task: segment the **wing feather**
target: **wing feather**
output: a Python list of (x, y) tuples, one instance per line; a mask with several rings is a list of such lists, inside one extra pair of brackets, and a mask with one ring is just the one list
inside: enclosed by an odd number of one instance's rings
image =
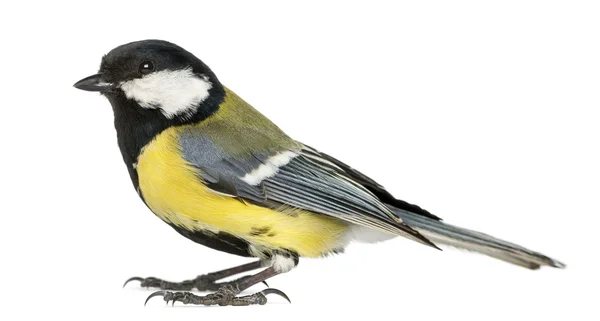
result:
[[(188, 132), (180, 138), (184, 140), (181, 145), (184, 158), (197, 169), (198, 176), (216, 193), (245, 200), (257, 205), (278, 209), (284, 206), (292, 207), (334, 217), (352, 223), (404, 236), (415, 241), (437, 248), (433, 243), (406, 224), (381, 201), (372, 190), (351, 176), (340, 166), (311, 148), (264, 153), (255, 153), (245, 157), (237, 157), (227, 154), (209, 139), (198, 132), (192, 134)], [(262, 166), (269, 169), (265, 171), (259, 170)], [(282, 155), (287, 159), (281, 163)]]

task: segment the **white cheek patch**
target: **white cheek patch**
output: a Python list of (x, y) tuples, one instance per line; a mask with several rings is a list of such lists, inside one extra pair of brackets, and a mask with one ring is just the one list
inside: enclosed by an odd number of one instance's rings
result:
[(266, 162), (243, 177), (241, 179), (247, 183), (254, 186), (259, 184), (265, 179), (269, 178), (273, 176), (278, 172), (279, 168), (289, 163), (294, 157), (299, 155), (291, 151), (285, 151), (269, 158)]
[(177, 70), (164, 70), (152, 73), (140, 78), (123, 82), (119, 85), (128, 99), (134, 99), (141, 107), (151, 109), (160, 108), (161, 112), (168, 118), (172, 118), (177, 115), (187, 115), (192, 114), (201, 102), (208, 98), (212, 84), (206, 76), (201, 78), (194, 74), (190, 68)]

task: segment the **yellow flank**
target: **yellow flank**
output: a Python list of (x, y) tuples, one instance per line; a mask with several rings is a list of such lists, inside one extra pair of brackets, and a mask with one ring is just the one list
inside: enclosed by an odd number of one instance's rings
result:
[(140, 190), (147, 204), (162, 220), (193, 231), (205, 229), (212, 231), (223, 231), (246, 240), (260, 248), (292, 250), (305, 257), (315, 257), (323, 255), (340, 246), (343, 234), (348, 228), (347, 223), (326, 216), (298, 210), (280, 209), (279, 211), (241, 202), (233, 198), (214, 193), (204, 185), (194, 169), (183, 159), (178, 143), (178, 135), (184, 127), (172, 127), (162, 132), (144, 148), (138, 159), (137, 166)]

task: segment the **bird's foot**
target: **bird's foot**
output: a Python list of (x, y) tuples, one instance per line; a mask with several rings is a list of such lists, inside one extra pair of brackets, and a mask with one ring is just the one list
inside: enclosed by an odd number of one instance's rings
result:
[(177, 290), (186, 291), (191, 290), (195, 288), (195, 281), (202, 276), (200, 276), (193, 280), (187, 280), (180, 282), (172, 282), (153, 277), (141, 278), (143, 277), (133, 277), (127, 280), (123, 285), (124, 288), (129, 282), (134, 281), (140, 281), (140, 286), (150, 288), (159, 288), (165, 290)]
[(189, 292), (181, 292), (159, 291), (152, 293), (147, 299), (145, 304), (153, 297), (158, 296), (162, 296), (167, 305), (171, 301), (173, 306), (177, 302), (181, 302), (184, 304), (205, 305), (236, 306), (263, 305), (267, 303), (266, 295), (271, 294), (276, 294), (284, 298), (291, 303), (286, 294), (279, 290), (270, 288), (247, 296), (237, 296), (240, 292), (238, 286), (230, 283), (219, 288), (216, 292), (203, 296), (199, 296)]
[[(216, 282), (215, 277), (210, 274), (201, 275), (192, 280), (187, 280), (180, 282), (170, 282), (158, 278), (152, 277), (143, 278), (139, 277), (132, 277), (125, 282), (123, 286), (124, 287), (131, 281), (140, 281), (140, 286), (148, 288), (158, 288), (164, 290), (189, 291), (195, 288), (199, 291), (217, 291), (225, 285), (231, 285), (235, 287), (240, 282), (251, 276), (244, 276), (235, 280), (226, 282)], [(268, 287), (267, 283), (263, 281), (264, 284)]]

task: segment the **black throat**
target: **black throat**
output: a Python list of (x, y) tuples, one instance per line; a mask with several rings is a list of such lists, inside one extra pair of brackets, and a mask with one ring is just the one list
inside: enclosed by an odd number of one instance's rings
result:
[(219, 84), (210, 89), (208, 98), (202, 102), (197, 106), (196, 111), (193, 115), (185, 117), (176, 116), (170, 119), (163, 115), (160, 109), (152, 109), (142, 108), (138, 103), (131, 99), (126, 98), (123, 92), (119, 91), (113, 93), (105, 94), (112, 106), (115, 119), (115, 126), (117, 133), (118, 144), (124, 161), (129, 172), (133, 184), (137, 191), (139, 185), (137, 172), (135, 166), (138, 157), (143, 147), (147, 145), (156, 136), (169, 127), (197, 123), (207, 118), (216, 112), (224, 99), (225, 93), (224, 88)]

